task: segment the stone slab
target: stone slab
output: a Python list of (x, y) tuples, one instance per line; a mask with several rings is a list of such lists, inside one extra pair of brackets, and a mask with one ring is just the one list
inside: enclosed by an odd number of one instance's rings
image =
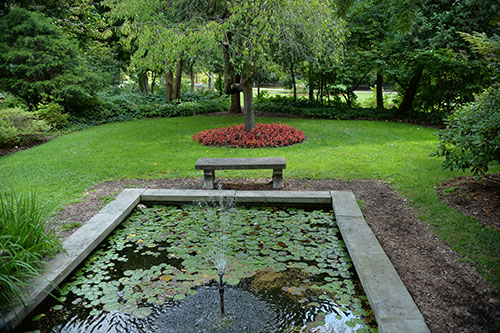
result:
[(64, 251), (58, 254), (47, 262), (43, 275), (30, 281), (31, 287), (26, 290), (26, 295), (28, 295), (26, 304), (19, 304), (12, 309), (9, 313), (4, 314), (4, 322), (0, 321), (0, 332), (7, 331), (15, 327), (33, 310), (44, 300), (46, 296), (72, 272), (115, 228), (120, 223), (125, 219), (139, 202), (141, 193), (145, 190), (137, 189), (129, 189), (121, 192), (114, 201), (111, 202), (96, 215), (76, 231), (64, 241), (63, 246)]
[(403, 332), (430, 332), (423, 317), (380, 244), (366, 222), (352, 192), (331, 191), (332, 203), (337, 223), (362, 285), (379, 327), (379, 332), (392, 332), (396, 333)]
[(336, 221), (348, 249), (353, 252), (351, 256), (380, 255), (384, 255), (385, 252), (376, 238), (371, 229), (366, 222), (363, 217), (351, 217), (337, 216)]
[(361, 217), (363, 217), (362, 213), (355, 199), (354, 194), (350, 191), (332, 191), (332, 203), (335, 209), (335, 215), (338, 216)]
[(196, 162), (195, 167), (196, 170), (216, 170), (231, 169), (235, 170), (248, 169), (286, 169), (286, 159), (283, 157), (265, 157), (263, 158), (201, 158)]
[(175, 190), (153, 189), (149, 189), (144, 191), (141, 195), (141, 202), (186, 202), (209, 201), (213, 201), (217, 200), (219, 196), (226, 198), (234, 198), (237, 191), (231, 190)]
[(419, 319), (409, 319), (405, 318), (391, 319), (382, 318), (379, 323), (377, 321), (379, 332), (405, 332), (424, 333), (428, 333), (429, 330), (425, 322)]
[(329, 192), (325, 191), (312, 191), (308, 192), (298, 191), (237, 191), (235, 198), (236, 203), (259, 203), (257, 204), (270, 203), (295, 204), (331, 204), (331, 197)]

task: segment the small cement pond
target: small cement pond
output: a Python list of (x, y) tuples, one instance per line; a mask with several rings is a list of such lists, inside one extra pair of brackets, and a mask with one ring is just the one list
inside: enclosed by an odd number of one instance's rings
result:
[[(62, 332), (368, 332), (429, 332), (424, 319), (364, 218), (352, 192), (326, 191), (321, 192), (176, 190), (127, 189), (63, 242), (64, 251), (48, 261), (44, 275), (34, 280), (26, 293), (30, 301), (14, 306), (10, 312), (1, 313), (0, 332), (33, 330)], [(49, 292), (56, 297), (46, 297)]]
[[(56, 300), (49, 298), (36, 309), (21, 328), (26, 331), (71, 332), (112, 331), (137, 332), (376, 332), (376, 323), (341, 237), (332, 211), (269, 207), (234, 207), (233, 203), (221, 202), (176, 206), (140, 206), (89, 257), (62, 286)], [(224, 315), (221, 310), (217, 267), (223, 270)]]

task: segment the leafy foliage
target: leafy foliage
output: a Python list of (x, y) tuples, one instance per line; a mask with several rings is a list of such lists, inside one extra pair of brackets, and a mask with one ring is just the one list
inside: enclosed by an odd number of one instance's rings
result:
[(257, 100), (255, 106), (258, 111), (282, 113), (301, 116), (307, 118), (318, 118), (342, 120), (363, 118), (378, 119), (388, 119), (395, 118), (395, 110), (391, 109), (381, 110), (366, 108), (349, 108), (341, 104), (327, 105), (321, 105), (302, 99), (295, 101), (293, 99), (286, 97), (277, 96), (269, 98), (262, 98)]
[(96, 90), (99, 86), (100, 80), (98, 75), (89, 72), (79, 56), (78, 48), (67, 39), (60, 29), (56, 26), (44, 15), (19, 8), (13, 8), (2, 19), (0, 25), (0, 70), (3, 74), (0, 78), (0, 88), (22, 98), (27, 104), (34, 107), (45, 98), (60, 100), (63, 105), (73, 112), (77, 112), (92, 103), (90, 92)]
[(500, 162), (500, 86), (497, 85), (488, 89), (483, 93), (473, 102), (463, 106), (455, 111), (448, 117), (446, 129), (442, 130), (439, 135), (440, 144), (435, 155), (445, 157), (443, 165), (444, 168), (465, 170), (470, 169), (476, 174), (485, 174), (488, 170), (488, 165), (493, 162)]
[(12, 191), (2, 191), (0, 195), (0, 259), (2, 263), (0, 267), (0, 310), (5, 310), (15, 298), (23, 301), (23, 291), (29, 278), (38, 274), (43, 266), (43, 258), (48, 255), (54, 255), (62, 249), (55, 235), (54, 230), (49, 228), (45, 222), (46, 212), (39, 202), (35, 194), (30, 192), (25, 194), (17, 195)]
[(29, 112), (20, 107), (10, 108), (0, 109), (0, 147), (12, 147), (12, 146), (25, 144), (39, 140), (43, 138), (43, 134), (51, 128), (44, 120), (39, 120), (37, 114), (33, 112)]
[(275, 147), (281, 147), (296, 144), (302, 142), (305, 138), (303, 132), (295, 128), (282, 123), (276, 124), (275, 123), (267, 124), (258, 123), (249, 132), (245, 131), (244, 124), (236, 125), (213, 129), (209, 129), (196, 133), (192, 139), (205, 145), (218, 146), (227, 146), (235, 148), (252, 148)]
[(166, 102), (163, 96), (148, 94), (141, 94), (137, 92), (124, 89), (112, 88), (99, 92), (97, 95), (96, 103), (93, 108), (77, 116), (71, 116), (70, 121), (69, 128), (78, 128), (120, 121), (157, 117), (167, 117), (188, 116), (227, 111), (229, 107), (227, 98), (217, 96), (212, 93), (188, 94), (173, 102)]
[(47, 103), (39, 103), (36, 112), (41, 119), (47, 122), (47, 124), (53, 128), (61, 128), (68, 123), (69, 114), (64, 112), (64, 108), (59, 104), (55, 102), (51, 102)]
[(458, 32), (470, 32), (474, 31), (490, 33), (495, 30), (494, 22), (499, 9), (498, 2), (491, 0), (454, 1), (423, 0), (415, 3), (409, 23), (409, 29), (399, 31), (386, 40), (384, 50), (387, 74), (396, 84), (397, 91), (403, 95), (407, 95), (411, 88), (418, 88), (413, 103), (413, 108), (419, 112), (437, 112), (442, 117), (447, 115), (459, 104), (472, 101), (475, 94), (484, 89), (485, 85), (491, 82), (489, 73), (485, 71), (485, 65), (483, 60), (473, 53), (471, 47), (463, 39)]

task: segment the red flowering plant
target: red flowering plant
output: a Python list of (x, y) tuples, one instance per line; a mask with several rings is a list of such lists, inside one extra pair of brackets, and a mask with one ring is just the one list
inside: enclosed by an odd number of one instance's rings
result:
[(192, 137), (192, 139), (205, 145), (218, 147), (227, 146), (237, 148), (253, 148), (276, 147), (281, 147), (295, 144), (304, 141), (304, 135), (302, 131), (282, 123), (277, 124), (273, 123), (269, 124), (258, 123), (248, 132), (246, 132), (244, 124), (229, 126), (220, 128), (210, 129), (198, 132)]

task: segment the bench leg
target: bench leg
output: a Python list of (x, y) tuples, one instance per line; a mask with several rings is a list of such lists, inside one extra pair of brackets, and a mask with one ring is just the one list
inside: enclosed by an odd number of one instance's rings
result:
[(279, 188), (283, 188), (283, 170), (281, 169), (274, 169), (273, 172), (273, 188), (277, 189)]
[(204, 188), (207, 189), (213, 189), (214, 187), (215, 170), (204, 170)]

